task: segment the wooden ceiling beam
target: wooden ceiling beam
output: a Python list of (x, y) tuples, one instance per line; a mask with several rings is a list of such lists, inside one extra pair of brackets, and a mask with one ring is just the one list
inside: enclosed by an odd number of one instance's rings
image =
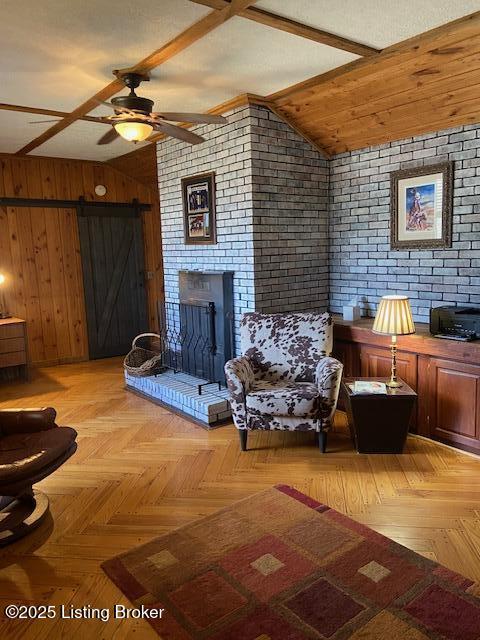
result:
[[(355, 54), (362, 57), (368, 57), (380, 53), (380, 49), (375, 48), (353, 40), (339, 36), (330, 32), (318, 29), (268, 11), (255, 7), (249, 7), (237, 13), (239, 16), (276, 29), (326, 45)], [(230, 4), (227, 0), (190, 0), (197, 3), (217, 10), (221, 10)]]
[[(0, 110), (28, 113), (62, 118), (67, 117), (70, 113), (61, 111), (49, 109), (28, 106), (8, 104), (9, 103), (0, 103)], [(79, 119), (86, 121), (104, 124), (108, 124), (99, 118), (91, 116), (83, 116)]]
[[(182, 51), (237, 14), (256, 2), (258, 0), (236, 0), (222, 9), (212, 11), (189, 27), (180, 34), (129, 69), (127, 71), (146, 72), (164, 63)], [(19, 150), (15, 155), (23, 155), (27, 154), (53, 137), (97, 107), (99, 102), (107, 100), (121, 90), (124, 86), (123, 82), (116, 77), (111, 82), (65, 117)]]

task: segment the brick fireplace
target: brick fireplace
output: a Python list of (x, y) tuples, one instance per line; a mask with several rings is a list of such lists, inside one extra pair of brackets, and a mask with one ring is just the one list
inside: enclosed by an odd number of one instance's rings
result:
[[(206, 138), (205, 142), (195, 147), (172, 139), (157, 144), (158, 175), (161, 200), (162, 240), (166, 300), (176, 302), (179, 298), (179, 271), (233, 271), (232, 294), (235, 321), (233, 351), (239, 354), (239, 323), (243, 312), (256, 310), (266, 312), (314, 309), (323, 311), (327, 308), (328, 292), (328, 220), (327, 216), (328, 184), (328, 163), (303, 139), (268, 109), (251, 104), (226, 114), (228, 122), (221, 126), (199, 126), (194, 129)], [(183, 177), (215, 171), (217, 226), (217, 244), (200, 246), (186, 245), (184, 241), (181, 182)]]
[[(226, 114), (227, 124), (220, 126), (199, 126), (195, 130), (207, 140), (196, 148), (171, 138), (157, 144), (158, 175), (161, 198), (162, 243), (166, 304), (176, 305), (182, 301), (195, 300), (200, 304), (215, 303), (215, 327), (218, 340), (215, 366), (216, 378), (221, 373), (225, 359), (240, 352), (239, 325), (242, 314), (248, 311), (275, 312), (302, 310), (326, 310), (328, 301), (328, 190), (329, 170), (327, 161), (302, 138), (268, 109), (250, 104)], [(210, 385), (200, 397), (187, 384), (195, 386), (196, 377), (184, 378), (196, 372), (194, 368), (169, 380), (163, 377), (167, 390), (161, 390), (158, 381), (126, 381), (147, 395), (157, 394), (157, 399), (205, 424), (212, 425), (228, 416), (227, 394)], [(215, 171), (217, 244), (212, 245), (186, 245), (184, 239), (181, 178)], [(227, 311), (233, 315), (233, 332), (217, 325), (219, 320)], [(228, 302), (210, 299), (222, 288)], [(214, 279), (208, 283), (207, 273)]]

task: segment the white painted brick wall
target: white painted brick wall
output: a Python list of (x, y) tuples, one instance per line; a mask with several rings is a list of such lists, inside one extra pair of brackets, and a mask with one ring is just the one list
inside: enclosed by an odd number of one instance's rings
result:
[[(330, 223), (330, 309), (340, 313), (343, 305), (356, 295), (365, 297), (364, 310), (369, 315), (374, 315), (378, 298), (390, 293), (404, 293), (409, 295), (415, 320), (428, 322), (430, 307), (444, 304), (465, 303), (480, 304), (480, 125), (469, 125), (394, 142), (358, 151), (337, 155), (330, 162), (330, 186), (329, 201)], [(452, 248), (427, 251), (390, 251), (390, 172), (400, 169), (438, 163), (446, 160), (454, 160), (453, 239)]]
[[(395, 292), (409, 294), (416, 321), (428, 321), (430, 308), (439, 304), (458, 303), (480, 304), (480, 125), (472, 125), (424, 135), (336, 156), (328, 162), (274, 114), (260, 106), (241, 107), (227, 114), (228, 124), (221, 126), (200, 126), (195, 129), (208, 140), (197, 148), (171, 139), (157, 145), (166, 300), (178, 301), (178, 271), (182, 269), (233, 270), (237, 350), (238, 346), (238, 325), (242, 312), (254, 310), (267, 312), (329, 308), (340, 313), (343, 305), (355, 296), (364, 296), (364, 312), (373, 316), (379, 296)], [(428, 251), (391, 251), (389, 247), (390, 203), (390, 171), (447, 160), (455, 160), (453, 245), (451, 249)], [(184, 244), (180, 178), (210, 171), (216, 171), (218, 244), (203, 247)]]
[[(252, 178), (251, 155), (251, 116), (248, 108), (239, 108), (228, 114), (228, 123), (220, 126), (201, 126), (194, 128), (197, 133), (206, 137), (206, 142), (196, 147), (171, 139), (157, 144), (157, 155), (162, 227), (162, 240), (166, 301), (178, 302), (178, 272), (183, 269), (212, 270), (234, 270), (234, 304), (237, 328), (241, 314), (254, 309), (254, 293), (253, 206), (251, 192)], [(184, 241), (181, 183), (181, 178), (212, 171), (216, 172), (216, 208), (217, 244), (204, 246), (186, 245)]]
[(328, 163), (319, 153), (276, 115), (264, 108), (256, 107), (252, 109), (252, 147), (253, 203), (255, 220), (254, 231), (255, 300), (257, 310), (265, 312), (277, 312), (301, 310), (326, 310), (328, 306), (328, 191), (329, 170)]
[[(194, 131), (206, 137), (206, 142), (196, 147), (170, 139), (157, 145), (158, 173), (160, 194), (166, 301), (178, 302), (178, 271), (183, 269), (214, 270), (233, 270), (237, 352), (239, 348), (239, 320), (245, 311), (285, 311), (297, 309), (326, 309), (328, 297), (327, 205), (328, 165), (311, 146), (267, 109), (248, 105), (227, 114), (228, 123), (221, 126), (198, 126)], [(215, 170), (216, 177), (217, 245), (202, 246), (184, 245), (181, 178)]]

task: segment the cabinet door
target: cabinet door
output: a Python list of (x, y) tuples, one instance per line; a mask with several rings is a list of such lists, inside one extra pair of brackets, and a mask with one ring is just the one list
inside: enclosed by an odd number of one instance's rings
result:
[[(361, 375), (364, 377), (390, 377), (391, 373), (391, 353), (390, 349), (368, 345), (361, 345), (360, 349), (361, 369)], [(402, 379), (412, 388), (416, 391), (417, 383), (417, 356), (414, 354), (397, 351), (397, 376)]]
[(480, 451), (480, 366), (432, 358), (430, 361), (429, 392), (429, 411), (428, 420), (432, 437), (476, 451)]

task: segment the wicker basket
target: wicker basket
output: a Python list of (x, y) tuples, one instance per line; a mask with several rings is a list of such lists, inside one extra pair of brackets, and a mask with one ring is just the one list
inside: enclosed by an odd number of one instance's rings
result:
[(130, 375), (136, 377), (144, 377), (157, 374), (165, 370), (165, 368), (162, 363), (163, 355), (161, 347), (162, 341), (160, 335), (153, 333), (145, 333), (137, 336), (133, 341), (131, 350), (124, 359), (124, 369)]

